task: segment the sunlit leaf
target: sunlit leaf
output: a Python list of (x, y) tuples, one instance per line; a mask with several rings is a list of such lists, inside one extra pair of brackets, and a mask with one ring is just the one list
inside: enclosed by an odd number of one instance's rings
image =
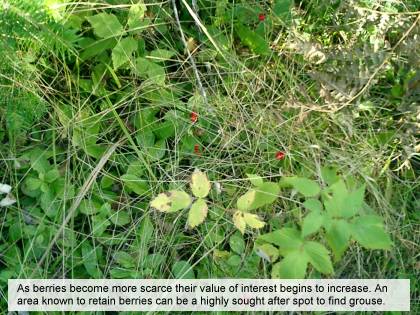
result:
[(305, 276), (309, 259), (305, 253), (305, 252), (298, 250), (294, 250), (287, 255), (279, 262), (273, 265), (272, 272), (272, 278), (291, 279), (303, 279)]
[(162, 193), (152, 200), (151, 207), (156, 209), (162, 212), (175, 212), (188, 207), (191, 203), (191, 198), (186, 192), (182, 191), (170, 190), (172, 191)]
[(244, 212), (240, 211), (236, 211), (233, 215), (233, 222), (234, 224), (243, 235), (245, 233), (246, 223), (244, 217)]
[(116, 16), (112, 14), (104, 13), (100, 13), (95, 15), (87, 17), (88, 21), (92, 25), (95, 35), (101, 38), (105, 38), (114, 37), (119, 35), (123, 32), (123, 27)]
[(352, 235), (354, 239), (358, 242), (364, 247), (370, 249), (390, 249), (392, 244), (389, 234), (385, 231), (382, 219), (378, 216), (374, 215), (367, 215), (356, 218), (351, 226)]
[(245, 212), (244, 215), (244, 219), (247, 225), (251, 227), (252, 228), (259, 229), (265, 226), (265, 222), (259, 219), (258, 215)]
[(204, 198), (209, 194), (211, 187), (210, 181), (209, 181), (207, 176), (205, 173), (198, 170), (195, 170), (192, 175), (191, 180), (191, 188), (192, 192), (196, 197), (200, 198)]
[(189, 211), (188, 218), (188, 224), (190, 228), (193, 228), (204, 222), (204, 221), (207, 216), (208, 211), (208, 207), (205, 201), (206, 200), (204, 200), (200, 198), (193, 203)]

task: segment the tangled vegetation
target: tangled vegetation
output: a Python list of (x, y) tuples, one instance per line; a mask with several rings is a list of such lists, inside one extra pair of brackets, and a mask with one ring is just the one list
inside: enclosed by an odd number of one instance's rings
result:
[(1, 309), (7, 304), (7, 278), (206, 278), (227, 277), (250, 278), (411, 278), (412, 295), (418, 297), (419, 195), (420, 146), (418, 140), (420, 89), (420, 6), (417, 0), (274, 0), (270, 1), (190, 0), (151, 1), (135, 0), (68, 1), (54, 0), (0, 0), (0, 212), (0, 275)]

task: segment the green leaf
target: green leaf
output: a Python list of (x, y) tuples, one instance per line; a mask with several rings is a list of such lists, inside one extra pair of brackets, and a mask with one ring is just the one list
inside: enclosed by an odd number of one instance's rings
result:
[(33, 191), (39, 189), (41, 186), (43, 182), (39, 179), (34, 177), (29, 177), (25, 179), (25, 183), (26, 187), (29, 191)]
[(186, 208), (190, 206), (191, 202), (191, 198), (185, 191), (179, 191), (174, 190), (159, 194), (156, 198), (151, 201), (151, 207), (156, 209), (162, 212), (175, 212)]
[(122, 251), (118, 251), (113, 254), (113, 255), (115, 262), (121, 266), (128, 269), (132, 269), (136, 267), (136, 261), (134, 257), (127, 253)]
[(87, 19), (93, 28), (95, 35), (101, 38), (105, 38), (114, 37), (119, 35), (123, 32), (123, 27), (116, 16), (112, 14), (104, 13), (100, 13), (93, 16), (87, 17)]
[(256, 54), (263, 55), (269, 55), (271, 52), (268, 42), (262, 37), (247, 27), (243, 26), (244, 25), (237, 24), (235, 29), (242, 43), (246, 46), (250, 48), (252, 52)]
[(162, 140), (159, 140), (151, 147), (147, 149), (148, 156), (151, 161), (158, 161), (162, 159), (165, 156), (167, 147), (166, 146), (166, 140), (164, 139), (160, 139)]
[(231, 250), (236, 253), (240, 255), (245, 252), (245, 243), (243, 239), (242, 235), (237, 232), (236, 233), (232, 235), (229, 239), (229, 245)]
[(304, 219), (302, 225), (302, 237), (305, 237), (311, 234), (315, 233), (320, 229), (323, 224), (324, 220), (324, 216), (321, 212), (315, 211), (311, 211)]
[(174, 274), (174, 278), (179, 279), (194, 279), (195, 277), (193, 269), (191, 265), (186, 261), (180, 260), (175, 263), (172, 268), (172, 273)]
[(176, 52), (172, 50), (158, 49), (154, 49), (156, 50), (151, 51), (149, 57), (151, 57), (153, 59), (157, 59), (157, 61), (163, 61), (171, 59), (175, 54), (176, 56)]
[(293, 3), (293, 0), (275, 0), (274, 3), (273, 9), (273, 13), (285, 23), (289, 23), (291, 19), (291, 11)]
[(113, 66), (114, 70), (116, 70), (121, 66), (130, 61), (133, 53), (137, 48), (137, 41), (131, 37), (127, 37), (119, 41), (112, 51), (112, 58)]
[(111, 222), (117, 226), (123, 226), (128, 224), (131, 222), (131, 218), (128, 212), (124, 210), (120, 210), (120, 211), (113, 213), (111, 217), (109, 218)]
[(267, 261), (273, 263), (278, 259), (279, 255), (279, 249), (270, 244), (267, 243), (259, 245), (256, 245), (255, 250), (256, 254)]
[(237, 203), (237, 208), (242, 211), (246, 211), (250, 209), (255, 199), (256, 195), (256, 191), (253, 189), (250, 190), (240, 197), (238, 198)]
[(89, 241), (85, 241), (82, 245), (82, 251), (83, 263), (85, 267), (86, 270), (90, 276), (97, 279), (102, 278), (102, 272), (99, 267), (98, 264), (97, 250), (92, 247), (88, 242)]
[(133, 4), (130, 8), (128, 15), (128, 24), (130, 29), (134, 29), (143, 26), (142, 20), (143, 20), (145, 13), (147, 9), (145, 3), (144, 5), (143, 1), (139, 1), (139, 3), (135, 4)]
[(40, 174), (45, 174), (51, 167), (51, 166), (46, 156), (46, 152), (39, 150), (41, 149), (36, 149), (31, 153), (30, 157), (31, 167)]
[(252, 185), (258, 187), (262, 186), (264, 182), (262, 177), (254, 174), (246, 174)]
[(141, 179), (134, 175), (130, 174), (126, 174), (120, 177), (123, 182), (125, 186), (134, 192), (139, 195), (144, 195), (150, 188), (147, 180)]
[(368, 215), (357, 217), (353, 222), (351, 229), (353, 238), (358, 242), (364, 247), (370, 249), (390, 249), (392, 244), (389, 234), (385, 231), (382, 220), (379, 216), (373, 215)]
[(345, 184), (343, 180), (339, 180), (327, 189), (332, 192), (332, 197), (329, 196), (328, 195), (324, 201), (324, 205), (327, 212), (331, 217), (342, 217), (342, 212), (345, 206), (345, 202), (348, 195), (348, 192)]
[(272, 272), (272, 278), (291, 279), (302, 279), (305, 277), (307, 266), (309, 259), (305, 253), (301, 251), (295, 250), (286, 255), (280, 262), (273, 265)]
[(344, 201), (342, 212), (342, 216), (346, 218), (348, 218), (352, 217), (358, 213), (362, 209), (363, 205), (365, 191), (366, 185), (362, 185), (362, 186), (348, 194)]
[(193, 172), (191, 179), (191, 184), (190, 184), (193, 195), (199, 198), (204, 198), (209, 194), (211, 187), (211, 185), (206, 174), (197, 169)]
[(108, 220), (104, 214), (101, 213), (93, 216), (92, 217), (92, 227), (91, 227), (93, 235), (97, 237), (101, 237), (106, 230), (110, 224), (109, 220)]
[(300, 233), (297, 229), (291, 228), (281, 228), (283, 229), (276, 230), (270, 233), (264, 234), (258, 237), (258, 239), (278, 246), (284, 251), (289, 251), (298, 250), (301, 246), (303, 244), (303, 240)]
[(204, 221), (207, 216), (208, 211), (208, 207), (204, 199), (199, 198), (199, 199), (194, 202), (191, 207), (189, 211), (188, 218), (188, 224), (190, 228), (193, 228), (204, 222)]
[(334, 272), (331, 260), (329, 255), (329, 251), (321, 244), (317, 242), (309, 241), (310, 242), (305, 242), (304, 246), (304, 250), (308, 257), (309, 261), (314, 267), (318, 271), (324, 274), (330, 274)]
[(345, 251), (348, 247), (351, 234), (351, 228), (348, 222), (345, 220), (339, 219), (341, 220), (332, 220), (332, 223), (326, 231), (326, 239), (328, 244), (331, 248), (333, 252), (335, 261), (339, 261)]
[(325, 166), (321, 168), (321, 176), (323, 180), (327, 185), (331, 185), (338, 181), (340, 178), (337, 174), (337, 167)]
[(52, 183), (61, 176), (58, 170), (57, 169), (53, 169), (49, 171), (45, 174), (44, 180), (48, 183)]
[(316, 212), (321, 212), (323, 209), (321, 202), (317, 199), (307, 199), (303, 204), (308, 210)]
[(98, 203), (89, 199), (83, 199), (80, 203), (79, 207), (79, 211), (84, 214), (87, 215), (92, 215), (97, 213), (100, 211), (101, 205)]
[(80, 44), (81, 45), (83, 50), (82, 51), (80, 55), (80, 59), (84, 61), (96, 56), (102, 53), (108, 49), (112, 49), (117, 43), (117, 39), (115, 38), (111, 38), (100, 40), (96, 40), (88, 38), (87, 37), (88, 43)]
[(237, 200), (237, 208), (242, 211), (248, 211), (253, 210), (274, 202), (278, 197), (279, 187), (276, 183), (266, 182), (260, 186), (250, 190), (242, 196)]
[(141, 57), (140, 57), (136, 59), (135, 68), (135, 72), (140, 76), (144, 78), (150, 79), (152, 82), (160, 86), (164, 86), (165, 84), (165, 79), (166, 75), (164, 67), (153, 62), (148, 60), (148, 59)]
[(314, 181), (306, 178), (294, 177), (290, 177), (282, 179), (285, 181), (285, 182), (293, 186), (298, 192), (302, 194), (306, 197), (312, 197), (318, 195), (320, 192), (320, 187), (317, 182)]

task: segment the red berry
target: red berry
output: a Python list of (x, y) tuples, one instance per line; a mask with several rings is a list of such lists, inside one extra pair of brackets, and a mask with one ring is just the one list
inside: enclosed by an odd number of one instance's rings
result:
[(190, 119), (192, 123), (196, 123), (198, 120), (198, 114), (195, 112), (191, 112)]
[(261, 21), (261, 22), (265, 20), (266, 17), (264, 13), (260, 13), (258, 16), (259, 21)]
[(194, 153), (199, 154), (200, 154), (200, 148), (199, 144), (195, 144), (194, 147)]
[(275, 157), (277, 160), (283, 160), (285, 157), (285, 153), (281, 151), (277, 151), (279, 152), (276, 152)]

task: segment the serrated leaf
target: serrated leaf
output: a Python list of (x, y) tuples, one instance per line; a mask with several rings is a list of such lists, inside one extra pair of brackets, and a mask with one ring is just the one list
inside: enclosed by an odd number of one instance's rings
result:
[(255, 250), (257, 255), (263, 259), (264, 259), (269, 262), (273, 263), (277, 260), (279, 256), (279, 249), (270, 244), (266, 243), (265, 244), (257, 245), (256, 246)]
[(122, 210), (115, 213), (109, 218), (112, 223), (117, 226), (123, 226), (130, 223), (131, 221), (131, 219), (129, 213), (125, 211)]
[(248, 211), (253, 210), (272, 203), (278, 198), (279, 186), (275, 183), (269, 182), (264, 182), (261, 186), (254, 188), (256, 189), (251, 189), (237, 200), (237, 209), (244, 211)]
[(355, 190), (349, 193), (346, 197), (343, 203), (343, 207), (341, 212), (342, 216), (346, 218), (350, 218), (357, 214), (362, 209), (363, 205), (365, 190), (366, 186), (362, 184), (362, 186)]
[(253, 189), (250, 190), (240, 197), (238, 198), (237, 203), (237, 208), (242, 211), (246, 211), (250, 209), (255, 199), (256, 195), (256, 191)]
[(242, 43), (246, 46), (250, 48), (252, 52), (256, 54), (263, 55), (269, 55), (271, 52), (270, 48), (267, 41), (262, 37), (252, 30), (245, 26), (238, 24), (237, 24), (235, 28), (238, 35)]
[(296, 250), (291, 252), (283, 258), (280, 262), (273, 265), (272, 272), (272, 278), (291, 279), (303, 279), (305, 276), (309, 259), (305, 253), (301, 251)]
[(258, 215), (245, 212), (244, 215), (244, 219), (246, 224), (252, 228), (259, 229), (265, 226), (265, 222), (259, 219)]
[(160, 139), (162, 140), (159, 140), (151, 147), (147, 149), (148, 156), (152, 161), (156, 161), (160, 160), (165, 156), (166, 152), (166, 142), (164, 139)]
[(118, 252), (114, 252), (113, 257), (116, 263), (123, 267), (128, 269), (133, 268), (135, 268), (136, 263), (135, 262), (135, 258), (133, 257), (129, 254), (125, 252), (121, 251), (116, 251)]
[(326, 184), (330, 186), (331, 185), (338, 181), (340, 178), (337, 174), (337, 169), (334, 167), (326, 166), (321, 168), (321, 176), (323, 180)]
[(116, 46), (112, 49), (112, 58), (113, 66), (114, 70), (116, 70), (120, 67), (126, 63), (130, 61), (133, 53), (137, 48), (137, 41), (131, 37), (127, 37), (119, 41)]
[(294, 177), (287, 177), (289, 178), (284, 178), (284, 181), (289, 184), (293, 186), (298, 192), (302, 194), (306, 197), (312, 197), (318, 195), (320, 192), (320, 187), (317, 182), (314, 181), (306, 178)]
[(29, 177), (25, 180), (25, 184), (28, 190), (32, 191), (36, 190), (40, 188), (43, 182), (40, 179), (32, 177)]
[(286, 251), (290, 251), (299, 249), (302, 245), (303, 241), (301, 234), (297, 229), (291, 228), (281, 228), (283, 229), (276, 230), (270, 233), (264, 234), (259, 236), (257, 240), (262, 240), (269, 243), (279, 246), (282, 250)]
[(314, 268), (318, 271), (324, 274), (330, 274), (334, 272), (331, 260), (329, 255), (329, 251), (321, 244), (317, 242), (309, 241), (310, 242), (305, 242), (304, 246), (304, 250), (307, 256), (309, 261)]
[(229, 239), (229, 245), (231, 250), (236, 253), (240, 255), (245, 252), (245, 243), (243, 238), (240, 234), (236, 232), (236, 233), (232, 235)]
[(171, 59), (176, 53), (176, 52), (172, 50), (160, 49), (156, 49), (152, 51), (151, 50), (149, 57), (153, 59), (155, 59), (159, 61), (163, 61)]
[(174, 274), (174, 278), (179, 279), (192, 279), (196, 278), (194, 273), (193, 268), (189, 262), (181, 260), (175, 263), (172, 268), (172, 273)]
[(205, 201), (206, 200), (204, 200), (200, 198), (193, 203), (189, 211), (188, 218), (188, 224), (190, 228), (193, 228), (204, 222), (205, 218), (207, 217), (208, 211), (208, 207)]
[(145, 78), (149, 79), (156, 84), (160, 86), (164, 86), (165, 85), (165, 81), (166, 75), (164, 67), (153, 62), (145, 58), (141, 57), (140, 57), (136, 59), (135, 68), (135, 72), (142, 77)]
[(60, 174), (58, 170), (56, 169), (52, 169), (45, 174), (44, 178), (45, 182), (49, 183), (53, 183), (54, 181), (60, 177)]
[(142, 26), (142, 21), (146, 12), (147, 8), (143, 1), (140, 1), (140, 2), (131, 6), (128, 15), (128, 24), (130, 29), (134, 29), (138, 27)]
[(211, 187), (210, 181), (209, 181), (207, 176), (205, 173), (198, 170), (195, 170), (192, 175), (191, 180), (191, 184), (190, 184), (193, 195), (199, 198), (204, 198), (209, 194)]
[(79, 207), (79, 211), (84, 214), (87, 215), (91, 215), (96, 214), (100, 211), (101, 207), (101, 205), (95, 201), (93, 201), (89, 199), (83, 199), (80, 203)]
[(191, 203), (191, 198), (186, 192), (182, 191), (170, 190), (172, 191), (162, 193), (152, 200), (151, 207), (156, 209), (162, 212), (175, 212), (188, 207)]
[(302, 237), (305, 237), (311, 234), (315, 233), (320, 229), (323, 224), (324, 220), (324, 216), (321, 212), (315, 211), (311, 211), (304, 219), (302, 225)]
[(134, 192), (139, 195), (144, 195), (149, 189), (150, 188), (147, 180), (142, 179), (134, 175), (130, 174), (123, 174), (125, 175), (121, 176), (121, 180), (123, 181), (124, 185)]
[(351, 230), (350, 226), (348, 222), (344, 220), (333, 220), (329, 227), (326, 231), (326, 239), (328, 244), (332, 250), (334, 257), (335, 261), (339, 261), (347, 248), (349, 244), (349, 240), (351, 235)]
[(97, 250), (92, 247), (86, 240), (81, 247), (82, 252), (83, 262), (84, 265), (86, 270), (90, 276), (97, 279), (102, 277), (102, 272), (98, 265), (98, 261)]
[(370, 249), (390, 249), (392, 244), (389, 234), (385, 231), (383, 223), (381, 217), (374, 215), (368, 215), (362, 216), (356, 218), (351, 226), (352, 235), (354, 239), (358, 242), (364, 247)]
[(236, 211), (233, 215), (233, 222), (234, 224), (242, 234), (244, 234), (246, 226), (246, 223), (244, 217), (244, 212), (240, 211)]
[(263, 185), (264, 182), (262, 177), (254, 174), (246, 174), (252, 185), (258, 187), (262, 185)]
[(289, 23), (291, 19), (291, 11), (293, 3), (293, 0), (275, 0), (274, 3), (273, 9), (273, 13), (278, 17), (285, 23)]
[(119, 35), (123, 32), (123, 27), (116, 16), (112, 14), (104, 13), (100, 13), (86, 18), (93, 28), (95, 35), (101, 38), (105, 38), (114, 37)]
[(307, 199), (303, 204), (305, 207), (306, 208), (311, 211), (321, 212), (323, 209), (323, 207), (321, 203), (318, 199)]
[(348, 193), (347, 188), (343, 180), (339, 180), (328, 188), (328, 192), (329, 191), (333, 192), (331, 197), (327, 196), (324, 202), (325, 209), (331, 217), (342, 217), (342, 212), (345, 206), (345, 202), (347, 197), (348, 197)]

